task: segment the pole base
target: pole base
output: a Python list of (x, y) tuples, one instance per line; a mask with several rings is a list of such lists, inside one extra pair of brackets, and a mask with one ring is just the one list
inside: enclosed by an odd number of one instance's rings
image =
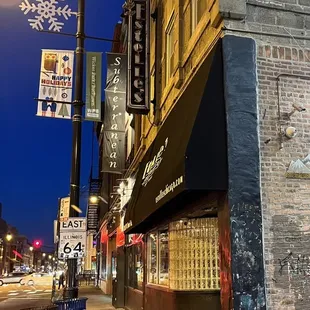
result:
[(68, 287), (64, 288), (63, 294), (63, 298), (66, 299), (71, 299), (78, 298), (78, 287)]

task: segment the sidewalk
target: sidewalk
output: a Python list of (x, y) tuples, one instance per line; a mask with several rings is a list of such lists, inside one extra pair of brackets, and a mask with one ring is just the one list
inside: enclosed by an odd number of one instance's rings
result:
[[(102, 291), (100, 289), (93, 286), (83, 286), (79, 288), (79, 297), (86, 297), (88, 298), (87, 303), (87, 310), (114, 310), (116, 309), (112, 306), (112, 302), (111, 297), (107, 296), (109, 295), (104, 295)], [(118, 310), (123, 310), (125, 309), (118, 308)]]

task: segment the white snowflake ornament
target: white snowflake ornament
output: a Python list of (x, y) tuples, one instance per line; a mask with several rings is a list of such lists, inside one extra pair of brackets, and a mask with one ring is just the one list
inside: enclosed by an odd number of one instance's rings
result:
[(60, 32), (63, 26), (64, 26), (64, 22), (58, 21), (59, 16), (67, 20), (73, 15), (77, 15), (77, 13), (72, 11), (67, 4), (63, 7), (59, 6), (59, 1), (55, 0), (35, 0), (36, 3), (29, 2), (29, 0), (24, 0), (19, 6), (24, 13), (26, 15), (30, 13), (34, 13), (34, 18), (28, 19), (30, 26), (34, 29), (39, 30), (44, 30), (44, 25), (46, 21), (49, 25), (48, 30), (51, 31)]

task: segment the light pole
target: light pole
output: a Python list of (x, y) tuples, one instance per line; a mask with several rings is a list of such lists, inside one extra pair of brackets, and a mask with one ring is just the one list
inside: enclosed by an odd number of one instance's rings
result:
[[(73, 106), (74, 110), (72, 121), (73, 134), (72, 141), (72, 156), (71, 167), (70, 190), (70, 206), (73, 205), (79, 207), (80, 183), (81, 150), (82, 120), (83, 94), (83, 80), (84, 60), (85, 22), (85, 0), (78, 0), (77, 25), (76, 42), (77, 40), (76, 55), (76, 59), (75, 82)], [(77, 298), (78, 296), (77, 273), (77, 259), (68, 259), (67, 264), (68, 268), (66, 278), (66, 286), (64, 290), (64, 299)], [(74, 209), (70, 207), (69, 217), (78, 217), (78, 212)]]
[(3, 256), (3, 269), (2, 273), (5, 273), (7, 270), (7, 256), (8, 252), (10, 253), (10, 249), (8, 250), (9, 244), (10, 246), (10, 241), (13, 239), (13, 235), (11, 233), (7, 233), (5, 237), (5, 244)]

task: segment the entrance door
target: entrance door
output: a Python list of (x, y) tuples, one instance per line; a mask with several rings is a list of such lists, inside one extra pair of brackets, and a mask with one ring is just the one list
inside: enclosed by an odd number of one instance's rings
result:
[[(116, 273), (116, 277), (112, 279), (113, 283), (113, 291), (112, 302), (113, 306), (117, 308), (124, 307), (125, 301), (125, 260), (124, 247), (120, 247), (115, 250), (117, 251), (112, 253), (112, 269), (114, 264)], [(113, 274), (113, 268), (112, 270), (112, 276)]]

